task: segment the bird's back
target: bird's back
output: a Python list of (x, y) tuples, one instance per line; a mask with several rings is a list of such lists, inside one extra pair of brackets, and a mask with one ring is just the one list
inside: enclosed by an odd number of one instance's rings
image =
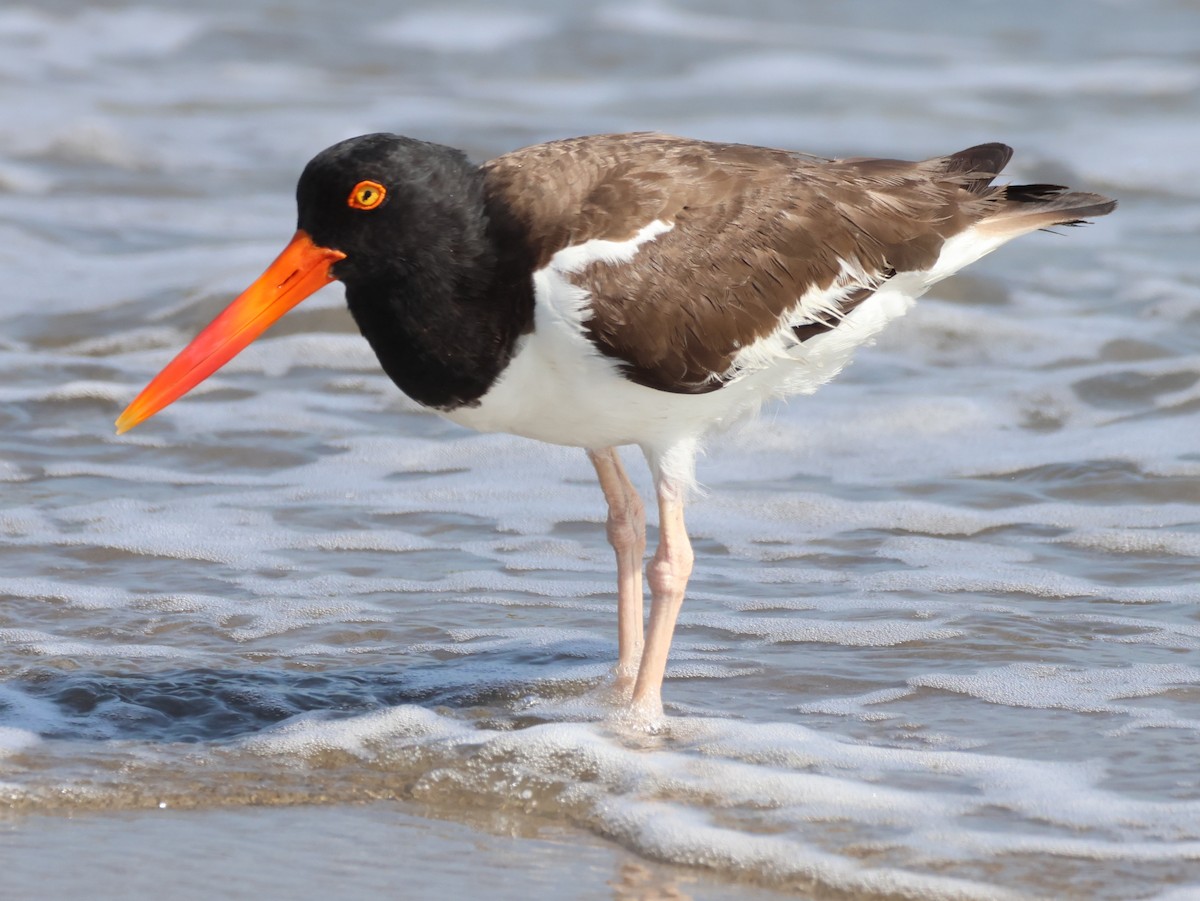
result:
[[(1099, 195), (1072, 193), (1051, 185), (996, 186), (992, 183), (1012, 154), (1005, 144), (985, 144), (944, 157), (916, 162), (868, 158), (833, 160), (770, 148), (699, 141), (655, 134), (589, 136), (546, 143), (507, 154), (483, 165), (488, 188), (523, 224), (538, 268), (555, 270), (588, 295), (581, 325), (599, 352), (617, 362), (627, 378), (644, 386), (675, 393), (712, 392), (835, 331), (886, 285), (912, 300), (935, 282), (1021, 233), (1109, 212), (1115, 203)], [(859, 344), (878, 329), (854, 330)]]

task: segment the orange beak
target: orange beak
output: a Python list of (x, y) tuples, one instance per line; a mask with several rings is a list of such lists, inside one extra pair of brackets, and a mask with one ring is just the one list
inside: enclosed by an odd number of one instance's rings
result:
[(345, 253), (316, 245), (305, 231), (298, 230), (289, 244), (261, 276), (220, 314), (151, 381), (116, 421), (117, 434), (124, 433), (169, 405), (219, 369), (293, 307), (334, 279), (330, 272), (332, 264), (346, 257)]

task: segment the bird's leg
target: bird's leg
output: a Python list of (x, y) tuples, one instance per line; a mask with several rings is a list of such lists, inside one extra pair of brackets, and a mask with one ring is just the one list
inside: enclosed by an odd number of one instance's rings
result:
[(632, 697), (632, 709), (639, 715), (656, 718), (662, 715), (661, 688), (675, 625), (684, 597), (694, 558), (684, 521), (684, 493), (668, 480), (659, 479), (657, 489), (660, 523), (659, 545), (647, 571), (652, 597), (652, 604), (645, 645)]
[(588, 455), (596, 471), (608, 506), (607, 537), (616, 555), (618, 574), (618, 658), (616, 673), (616, 689), (627, 697), (637, 671), (637, 663), (643, 647), (643, 601), (642, 564), (646, 547), (644, 506), (638, 493), (628, 478), (616, 449), (611, 447), (596, 451), (589, 450)]

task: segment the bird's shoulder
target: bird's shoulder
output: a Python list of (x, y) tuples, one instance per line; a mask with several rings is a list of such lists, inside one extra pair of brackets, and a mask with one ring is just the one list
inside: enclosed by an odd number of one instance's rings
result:
[(674, 223), (685, 211), (694, 220), (702, 211), (719, 218), (739, 199), (778, 186), (797, 170), (820, 159), (762, 147), (701, 141), (653, 132), (595, 135), (551, 141), (509, 152), (482, 165), (488, 192), (527, 227), (541, 264), (546, 265), (557, 251), (593, 239), (626, 241), (647, 224), (656, 220)]

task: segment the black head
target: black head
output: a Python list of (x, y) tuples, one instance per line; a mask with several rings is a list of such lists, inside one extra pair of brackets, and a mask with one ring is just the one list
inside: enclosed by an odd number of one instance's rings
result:
[(521, 253), (498, 254), (481, 173), (458, 150), (394, 135), (372, 134), (343, 141), (318, 154), (306, 167), (297, 186), (298, 231), (273, 263), (151, 381), (116, 422), (120, 432), (136, 426), (207, 378), (297, 304), (336, 278), (344, 282), (349, 309), (388, 373), (401, 388), (423, 404), (447, 409), (474, 401), (486, 391), (507, 362), (517, 337), (532, 320), (532, 283)]
[(354, 137), (329, 147), (312, 159), (303, 172), (297, 186), (298, 228), (308, 233), (316, 245), (343, 252), (347, 256), (332, 267), (332, 275), (348, 284), (403, 278), (421, 264), (453, 250), (456, 238), (481, 220), (482, 188), (476, 169), (455, 149), (393, 134), (379, 133)]

